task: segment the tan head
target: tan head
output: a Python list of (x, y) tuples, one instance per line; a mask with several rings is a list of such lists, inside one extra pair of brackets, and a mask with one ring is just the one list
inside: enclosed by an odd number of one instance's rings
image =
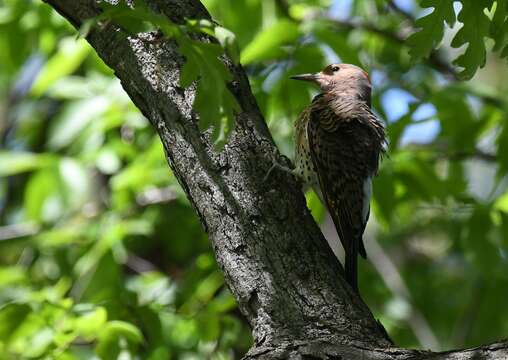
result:
[(320, 72), (312, 74), (305, 74), (292, 76), (291, 79), (307, 81), (313, 82), (319, 86), (323, 92), (332, 92), (340, 96), (354, 96), (370, 103), (371, 84), (370, 82), (368, 73), (362, 69), (354, 65), (348, 64), (331, 64)]

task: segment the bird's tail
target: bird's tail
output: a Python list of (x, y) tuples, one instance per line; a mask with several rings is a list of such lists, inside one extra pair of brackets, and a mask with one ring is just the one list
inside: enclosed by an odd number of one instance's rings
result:
[(350, 248), (346, 250), (345, 263), (345, 272), (346, 280), (356, 293), (359, 293), (357, 275), (357, 271), (358, 255), (361, 238), (352, 240)]

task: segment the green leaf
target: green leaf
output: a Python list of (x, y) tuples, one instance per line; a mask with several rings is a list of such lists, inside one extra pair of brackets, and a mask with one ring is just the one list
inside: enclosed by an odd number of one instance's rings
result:
[(146, 272), (130, 280), (127, 284), (127, 288), (137, 294), (139, 305), (155, 304), (159, 304), (166, 307), (174, 301), (175, 293), (175, 286), (171, 285), (167, 277), (162, 274), (155, 272)]
[(495, 208), (504, 212), (507, 214), (508, 214), (508, 191), (507, 191), (499, 197), (498, 198), (495, 202), (494, 205)]
[(197, 326), (197, 322), (195, 318), (175, 317), (166, 316), (163, 320), (163, 324), (166, 328), (166, 332), (171, 340), (171, 343), (179, 347), (186, 348), (190, 348), (194, 346), (198, 342), (199, 338), (198, 336), (199, 330)]
[(199, 58), (190, 45), (184, 42), (180, 47), (182, 54), (186, 57), (186, 61), (180, 72), (180, 85), (183, 87), (187, 87), (191, 85), (193, 81), (197, 80), (201, 72)]
[(52, 85), (58, 80), (74, 72), (82, 63), (90, 51), (91, 47), (84, 39), (76, 40), (73, 38), (68, 37), (63, 39), (60, 43), (58, 51), (48, 60), (36, 79), (32, 87), (31, 92), (32, 96), (40, 96)]
[(346, 63), (355, 64), (361, 66), (361, 62), (358, 56), (358, 51), (351, 45), (347, 39), (347, 37), (339, 36), (336, 31), (331, 30), (330, 26), (321, 26), (321, 24), (315, 24), (314, 33), (321, 43), (329, 45), (336, 54), (340, 57), (341, 61)]
[(218, 315), (204, 313), (197, 317), (198, 329), (201, 340), (202, 339), (205, 341), (216, 341), (220, 334), (220, 323)]
[(105, 328), (101, 331), (100, 338), (118, 338), (123, 337), (128, 341), (134, 343), (143, 343), (143, 336), (141, 332), (137, 327), (130, 323), (116, 320), (117, 321), (111, 321), (107, 323)]
[(464, 250), (468, 259), (481, 271), (487, 276), (493, 272), (497, 271), (501, 267), (505, 266), (500, 254), (498, 246), (494, 245), (491, 240), (491, 231), (494, 226), (492, 222), (490, 208), (482, 205), (478, 205), (467, 223), (467, 227), (464, 235), (463, 242)]
[(42, 327), (28, 336), (24, 337), (21, 341), (15, 343), (14, 347), (15, 351), (22, 353), (24, 358), (40, 358), (43, 354), (47, 352), (51, 345), (55, 335), (55, 331), (49, 327)]
[(59, 195), (59, 179), (58, 175), (54, 170), (48, 169), (44, 169), (31, 176), (25, 190), (24, 201), (24, 206), (27, 218), (36, 221), (51, 221), (56, 219), (60, 214), (63, 209), (62, 206), (62, 198), (60, 193)]
[(198, 284), (194, 292), (190, 298), (181, 306), (180, 311), (184, 313), (193, 313), (203, 305), (209, 303), (212, 299), (214, 295), (218, 290), (224, 283), (223, 275), (219, 271), (215, 270)]
[[(212, 138), (217, 145), (222, 145), (233, 127), (234, 112), (239, 108), (236, 100), (227, 88), (227, 83), (231, 81), (231, 75), (219, 58), (225, 51), (236, 64), (239, 58), (239, 53), (234, 34), (225, 28), (216, 25), (212, 22), (207, 20), (189, 20), (185, 27), (180, 28), (161, 15), (153, 12), (141, 1), (137, 1), (135, 7), (131, 8), (125, 4), (115, 5), (103, 4), (104, 12), (100, 18), (106, 18), (122, 24), (125, 28), (130, 28), (130, 20), (127, 24), (125, 19), (132, 19), (145, 21), (159, 28), (166, 36), (176, 38), (180, 46), (180, 50), (187, 60), (180, 73), (180, 85), (186, 88), (198, 79), (194, 107), (200, 118), (199, 124), (201, 130), (206, 130), (213, 126), (213, 133)], [(185, 32), (198, 31), (216, 37), (221, 46), (216, 44), (192, 40), (189, 36), (184, 36)], [(142, 30), (133, 29), (134, 33)]]
[(131, 346), (139, 344), (143, 342), (143, 336), (140, 330), (135, 326), (127, 322), (121, 321), (109, 321), (100, 332), (98, 338), (98, 342), (96, 348), (97, 355), (103, 359), (116, 359), (120, 351), (123, 347), (122, 342), (125, 341)]
[(506, 0), (497, 0), (495, 4), (495, 10), (490, 26), (490, 37), (495, 40), (495, 45), (492, 51), (499, 51), (503, 48), (506, 43), (508, 28), (507, 10), (507, 5), (508, 5)]
[(454, 37), (451, 46), (457, 48), (468, 43), (466, 51), (454, 61), (454, 64), (465, 69), (458, 75), (464, 79), (471, 79), (479, 67), (483, 67), (486, 62), (486, 50), (484, 38), (489, 35), (490, 25), (490, 21), (484, 11), (490, 4), (490, 0), (476, 0), (474, 1), (463, 1), (461, 10), (458, 16), (458, 20), (462, 22), (463, 26)]
[(503, 58), (507, 58), (508, 56), (508, 45), (506, 45), (501, 52), (501, 57)]
[(436, 107), (442, 130), (439, 136), (446, 140), (448, 144), (449, 153), (468, 152), (473, 152), (478, 138), (488, 119), (485, 117), (478, 118), (472, 111), (463, 94), (458, 89), (452, 90), (454, 88), (447, 88), (447, 89), (434, 93), (432, 97), (432, 104)]
[(455, 14), (453, 6), (454, 0), (422, 0), (421, 5), (424, 8), (435, 8), (432, 12), (416, 21), (416, 27), (421, 29), (413, 34), (407, 39), (407, 43), (412, 47), (409, 52), (413, 61), (415, 61), (429, 55), (432, 50), (441, 42), (444, 32), (444, 23), (446, 22), (450, 27), (454, 25), (455, 21)]
[(119, 221), (115, 219), (109, 219), (109, 221), (104, 221), (101, 237), (95, 242), (94, 246), (77, 261), (75, 266), (75, 270), (79, 275), (83, 275), (92, 269), (103, 257), (110, 250), (117, 248), (122, 247), (121, 241), (128, 235), (149, 235), (152, 230), (151, 224), (146, 220), (142, 218), (138, 220), (125, 220)]
[(207, 306), (207, 310), (212, 313), (219, 314), (224, 314), (233, 310), (238, 307), (235, 299), (228, 289), (224, 289), (209, 302)]
[(150, 353), (147, 357), (147, 360), (164, 360), (169, 359), (171, 358), (169, 352), (169, 350), (164, 346), (160, 346), (151, 351)]
[(60, 189), (60, 193), (65, 200), (65, 204), (68, 209), (73, 209), (80, 208), (86, 202), (89, 197), (89, 179), (85, 167), (79, 162), (69, 157), (62, 159), (59, 164), (59, 173), (62, 186)]
[(107, 311), (102, 307), (97, 307), (87, 312), (76, 318), (73, 323), (73, 330), (80, 336), (87, 338), (95, 338), (99, 334), (107, 320)]
[(29, 306), (24, 304), (11, 303), (13, 304), (8, 304), (0, 308), (0, 338), (2, 341), (6, 341), (13, 335), (15, 331), (23, 322), (30, 312), (31, 310)]
[(396, 160), (394, 157), (394, 168), (396, 172), (396, 176), (401, 183), (405, 185), (406, 188), (410, 190), (407, 195), (425, 199), (428, 201), (435, 199), (443, 198), (447, 196), (445, 183), (438, 178), (432, 166), (421, 157), (416, 156), (416, 154), (407, 150), (406, 152), (398, 152)]
[(497, 146), (497, 153), (499, 164), (498, 175), (503, 178), (508, 171), (508, 122), (503, 121), (502, 129), (496, 140)]
[(243, 50), (241, 54), (241, 63), (245, 65), (255, 62), (275, 58), (283, 54), (281, 46), (297, 39), (299, 35), (299, 28), (297, 24), (286, 19), (281, 19), (272, 25), (256, 35), (256, 36)]
[(386, 162), (377, 176), (374, 178), (372, 210), (377, 219), (384, 221), (385, 225), (389, 224), (397, 204), (396, 188), (395, 179), (396, 179), (393, 167), (391, 163)]
[(219, 26), (215, 26), (214, 31), (214, 35), (228, 55), (235, 64), (238, 64), (240, 61), (240, 51), (237, 43), (235, 34), (229, 30), (223, 27)]
[[(166, 36), (170, 37), (178, 35), (179, 31), (178, 27), (174, 24), (166, 17), (151, 11), (146, 5), (143, 0), (137, 0), (132, 7), (125, 2), (121, 1), (114, 5), (103, 1), (99, 4), (103, 10), (102, 14), (96, 18), (96, 23), (106, 19), (112, 21), (119, 25), (122, 29), (132, 35), (142, 32), (150, 31), (156, 28), (160, 29)], [(85, 23), (85, 26), (84, 33), (90, 25)]]
[(187, 60), (181, 72), (180, 82), (183, 87), (189, 86), (192, 82), (197, 80), (197, 87), (196, 94), (193, 105), (194, 109), (199, 115), (199, 125), (201, 130), (206, 130), (213, 126), (214, 133), (213, 139), (225, 138), (232, 129), (234, 114), (239, 108), (238, 103), (226, 86), (232, 79), (231, 75), (226, 67), (219, 59), (223, 52), (222, 48), (218, 44), (206, 43), (182, 38), (179, 42), (181, 51)]
[(85, 128), (94, 120), (101, 116), (111, 105), (110, 99), (103, 96), (97, 96), (89, 98), (75, 101), (66, 106), (63, 111), (53, 122), (50, 130), (49, 147), (53, 149), (60, 149), (71, 144), (83, 133)]
[(213, 271), (207, 278), (203, 279), (199, 285), (196, 289), (196, 291), (194, 295), (197, 300), (203, 303), (209, 302), (213, 295), (224, 283), (224, 279), (222, 274), (218, 271)]
[(76, 244), (81, 240), (88, 229), (89, 225), (88, 223), (66, 223), (65, 225), (58, 227), (54, 227), (49, 230), (41, 232), (34, 237), (34, 241), (42, 248), (57, 248), (72, 244)]
[(49, 154), (39, 154), (27, 152), (20, 152), (0, 151), (0, 176), (10, 176), (25, 172), (39, 169), (51, 165), (53, 161), (53, 156)]
[(96, 19), (98, 21), (107, 19), (112, 21), (121, 27), (125, 31), (132, 35), (150, 30), (147, 25), (143, 20), (142, 11), (138, 5), (134, 8), (129, 7), (126, 2), (122, 1), (116, 4), (110, 4), (104, 1), (99, 3), (103, 10), (102, 14)]
[(5, 266), (0, 267), (0, 288), (4, 288), (9, 285), (20, 283), (26, 280), (27, 275), (23, 267), (14, 265), (14, 266)]

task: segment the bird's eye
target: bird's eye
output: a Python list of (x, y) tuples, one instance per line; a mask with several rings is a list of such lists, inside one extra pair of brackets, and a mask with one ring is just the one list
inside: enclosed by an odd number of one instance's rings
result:
[(336, 72), (340, 70), (340, 67), (338, 66), (332, 66), (331, 70), (333, 71), (331, 72)]

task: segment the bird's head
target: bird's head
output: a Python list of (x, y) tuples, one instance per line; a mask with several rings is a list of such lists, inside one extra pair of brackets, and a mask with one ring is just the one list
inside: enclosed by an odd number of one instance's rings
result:
[(368, 73), (362, 69), (354, 65), (348, 64), (331, 64), (321, 71), (317, 73), (313, 73), (291, 76), (291, 79), (309, 81), (318, 85), (323, 92), (333, 92), (342, 95), (355, 95), (366, 101), (370, 101), (371, 85)]

